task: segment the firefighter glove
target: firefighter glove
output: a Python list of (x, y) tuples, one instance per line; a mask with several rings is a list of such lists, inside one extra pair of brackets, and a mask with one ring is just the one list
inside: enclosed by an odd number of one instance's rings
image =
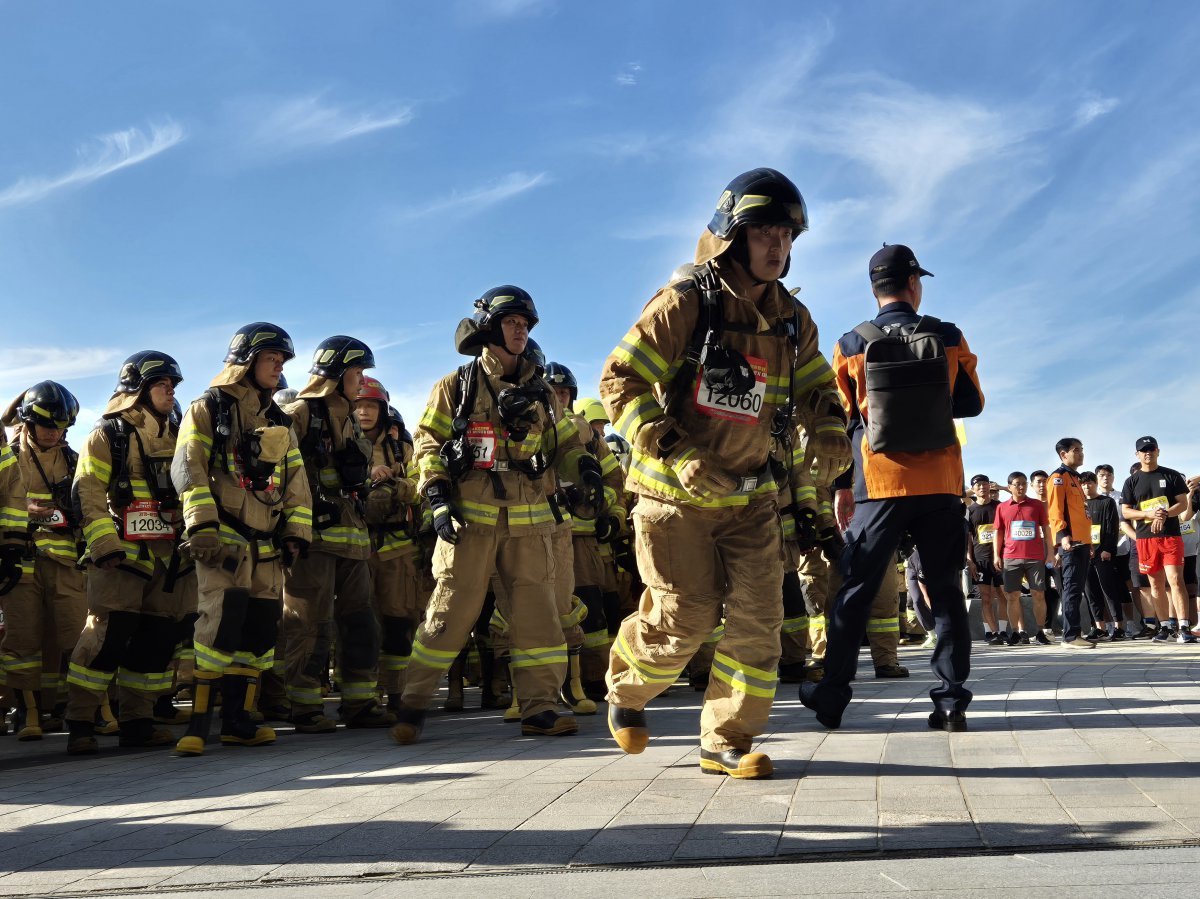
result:
[(812, 474), (815, 483), (822, 486), (830, 485), (837, 477), (850, 468), (853, 460), (850, 442), (840, 423), (831, 422), (826, 430), (822, 429), (814, 439), (810, 441), (809, 446), (813, 456)]
[(450, 500), (450, 485), (444, 481), (436, 481), (426, 489), (426, 494), (433, 516), (433, 526), (436, 533), (439, 538), (453, 545), (459, 542), (459, 531), (464, 525), (464, 521), (461, 515)]
[(18, 583), (22, 574), (21, 562), (22, 548), (15, 544), (0, 546), (0, 596), (8, 594)]
[(191, 557), (195, 562), (207, 565), (215, 565), (224, 551), (216, 529), (208, 529), (193, 534), (188, 541), (188, 550)]
[(796, 530), (796, 538), (799, 551), (804, 554), (808, 554), (818, 546), (819, 538), (816, 523), (816, 514), (814, 510), (808, 507), (800, 507), (793, 511)]
[(820, 532), (819, 539), (822, 549), (822, 553), (831, 564), (837, 564), (845, 548), (845, 542), (836, 528), (828, 528)]
[(723, 497), (733, 493), (738, 486), (736, 480), (709, 460), (706, 453), (693, 447), (686, 450), (674, 459), (673, 466), (681, 485), (692, 496), (698, 499), (705, 500)]
[(604, 485), (599, 462), (591, 456), (582, 456), (579, 461), (578, 467), (579, 473), (579, 483), (584, 491), (584, 501), (594, 509), (598, 509), (602, 506), (604, 498)]

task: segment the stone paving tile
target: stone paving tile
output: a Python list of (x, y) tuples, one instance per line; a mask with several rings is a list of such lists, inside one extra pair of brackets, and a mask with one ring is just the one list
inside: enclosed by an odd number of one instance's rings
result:
[(776, 760), (777, 777), (762, 783), (703, 776), (696, 763), (698, 696), (680, 689), (651, 707), (656, 738), (642, 756), (622, 756), (611, 744), (602, 717), (580, 719), (581, 731), (569, 744), (519, 737), (493, 713), (431, 716), (427, 742), (398, 748), (378, 733), (344, 732), (315, 740), (283, 731), (276, 746), (250, 754), (214, 751), (198, 762), (117, 750), (106, 740), (103, 753), (84, 769), (36, 746), (0, 740), (0, 857), (17, 872), (0, 878), (0, 893), (51, 891), (82, 883), (181, 886), (236, 880), (428, 871), (652, 862), (841, 852), (1194, 839), (1200, 832), (1200, 798), (1185, 786), (1199, 773), (1200, 652), (1128, 645), (1108, 648), (1089, 661), (1057, 652), (977, 652), (970, 732), (948, 735), (925, 727), (931, 678), (916, 650), (903, 651), (914, 676), (903, 683), (860, 679), (842, 731), (826, 732), (798, 705), (793, 691), (782, 691), (762, 747)]

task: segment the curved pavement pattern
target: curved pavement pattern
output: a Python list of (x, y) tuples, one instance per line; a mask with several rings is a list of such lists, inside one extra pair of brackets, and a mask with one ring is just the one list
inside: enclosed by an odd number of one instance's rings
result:
[[(529, 872), (529, 876), (469, 881), (498, 895), (529, 895), (538, 877), (561, 882), (563, 868), (599, 866), (613, 878), (626, 878), (617, 869), (643, 865), (638, 883), (676, 883), (655, 896), (749, 893), (767, 868), (736, 862), (806, 862), (812, 875), (830, 863), (869, 867), (874, 892), (907, 891), (900, 873), (919, 862), (927, 880), (949, 856), (970, 856), (981, 870), (1023, 857), (1022, 872), (1041, 871), (1046, 889), (1085, 882), (1065, 876), (1069, 863), (1037, 864), (1038, 852), (1134, 847), (1200, 846), (1200, 797), (1190, 784), (1200, 769), (1200, 652), (1190, 647), (1125, 643), (1085, 653), (1049, 647), (977, 647), (969, 733), (950, 735), (926, 727), (931, 680), (921, 650), (903, 650), (912, 679), (875, 682), (868, 661), (841, 731), (826, 733), (795, 699), (795, 686), (782, 684), (766, 745), (778, 768), (772, 781), (739, 782), (698, 772), (696, 736), (698, 696), (681, 683), (650, 709), (654, 738), (644, 755), (626, 758), (613, 747), (602, 716), (581, 719), (581, 734), (565, 738), (522, 738), (493, 711), (432, 715), (422, 744), (398, 748), (381, 731), (302, 736), (283, 730), (276, 747), (250, 750), (213, 747), (201, 760), (177, 759), (167, 752), (119, 750), (111, 737), (94, 761), (67, 759), (64, 735), (49, 735), (40, 746), (0, 737), (0, 894), (139, 890), (323, 884), (329, 896), (403, 884), (431, 895), (462, 891), (464, 875)], [(593, 875), (573, 875), (554, 889), (580, 894)], [(716, 869), (733, 877), (726, 886), (694, 879)], [(1096, 883), (1132, 883), (1111, 873)], [(1002, 873), (988, 891), (1014, 883)]]

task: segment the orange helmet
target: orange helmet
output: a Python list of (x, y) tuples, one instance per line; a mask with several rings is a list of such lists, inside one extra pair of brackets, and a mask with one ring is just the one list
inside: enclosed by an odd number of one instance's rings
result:
[(376, 400), (382, 403), (386, 406), (389, 402), (389, 394), (380, 381), (372, 377), (364, 376), (357, 398), (360, 400), (365, 399)]

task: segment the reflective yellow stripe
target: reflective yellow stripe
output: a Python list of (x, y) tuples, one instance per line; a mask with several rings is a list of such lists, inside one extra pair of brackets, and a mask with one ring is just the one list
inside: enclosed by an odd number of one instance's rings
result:
[(709, 644), (719, 642), (723, 637), (725, 633), (725, 626), (723, 622), (715, 628), (706, 639), (705, 642)]
[(645, 393), (634, 398), (623, 408), (613, 426), (617, 432), (632, 444), (636, 434), (641, 427), (662, 417), (665, 412), (653, 393)]
[(194, 645), (196, 668), (213, 672), (221, 672), (233, 663), (233, 656), (195, 641)]
[(793, 372), (793, 389), (794, 395), (800, 395), (823, 383), (832, 382), (834, 378), (834, 373), (823, 355), (817, 354), (810, 361)]
[(444, 441), (450, 438), (453, 426), (451, 418), (431, 406), (427, 406), (419, 421), (419, 426), (429, 431), (440, 440)]
[(188, 414), (185, 418), (177, 439), (179, 444), (184, 444), (193, 442), (198, 443), (210, 451), (213, 444), (212, 438), (198, 430), (195, 426), (193, 418)]
[(583, 648), (592, 649), (603, 647), (609, 645), (610, 639), (607, 629), (584, 633), (583, 642)]
[(509, 525), (514, 528), (527, 527), (551, 524), (555, 522), (552, 510), (546, 500), (532, 504), (520, 504), (507, 507)]
[(173, 678), (173, 673), (169, 671), (147, 673), (130, 671), (124, 668), (119, 668), (116, 674), (116, 684), (120, 687), (135, 689), (150, 692), (160, 692), (170, 688)]
[(376, 685), (371, 682), (358, 682), (340, 681), (340, 690), (343, 701), (367, 701), (375, 698), (376, 694)]
[(294, 686), (289, 684), (286, 689), (287, 695), (290, 701), (296, 705), (323, 705), (323, 697), (320, 688), (303, 688)]
[(639, 338), (636, 331), (629, 331), (610, 355), (627, 364), (648, 383), (652, 384), (661, 380), (668, 370), (668, 364), (656, 350), (646, 342)]
[(414, 641), (411, 653), (410, 660), (438, 670), (448, 669), (450, 665), (459, 654), (458, 650), (449, 651), (432, 649), (424, 645), (419, 638)]
[(499, 507), (467, 500), (458, 500), (459, 509), (466, 522), (493, 526), (498, 522), (499, 512)]
[(379, 667), (381, 671), (399, 671), (408, 669), (409, 656), (401, 656), (381, 653), (379, 660)]
[(892, 618), (869, 618), (866, 630), (869, 633), (899, 633), (899, 617)]
[(788, 618), (783, 619), (782, 633), (787, 634), (791, 634), (809, 630), (810, 620), (808, 616), (800, 616), (802, 617)]
[(681, 486), (673, 470), (662, 462), (634, 448), (632, 453), (629, 477), (631, 482), (645, 486), (649, 491), (695, 507), (711, 509), (740, 507), (748, 504), (751, 500), (778, 493), (778, 485), (766, 470), (755, 488), (751, 493), (738, 493), (727, 496), (701, 500), (690, 495)]
[(720, 680), (728, 684), (736, 690), (755, 697), (770, 699), (774, 697), (778, 681), (777, 674), (740, 663), (718, 651), (714, 655), (711, 673)]
[(76, 476), (80, 478), (90, 476), (97, 478), (107, 487), (111, 479), (112, 471), (111, 465), (92, 455), (85, 452), (79, 459)]
[(527, 668), (548, 665), (559, 664), (566, 665), (568, 660), (567, 645), (564, 643), (556, 646), (519, 649), (514, 647), (510, 649), (510, 667), (517, 668)]
[(661, 668), (640, 662), (636, 657), (629, 646), (623, 634), (619, 634), (614, 644), (614, 649), (618, 655), (637, 675), (644, 683), (665, 684), (670, 684), (677, 680), (683, 669), (682, 667), (673, 670)]
[(369, 535), (365, 529), (346, 526), (334, 526), (314, 533), (315, 541), (338, 545), (368, 547), (370, 543)]
[(69, 685), (75, 685), (94, 692), (105, 691), (113, 679), (115, 672), (97, 670), (72, 662), (69, 666), (67, 681)]

